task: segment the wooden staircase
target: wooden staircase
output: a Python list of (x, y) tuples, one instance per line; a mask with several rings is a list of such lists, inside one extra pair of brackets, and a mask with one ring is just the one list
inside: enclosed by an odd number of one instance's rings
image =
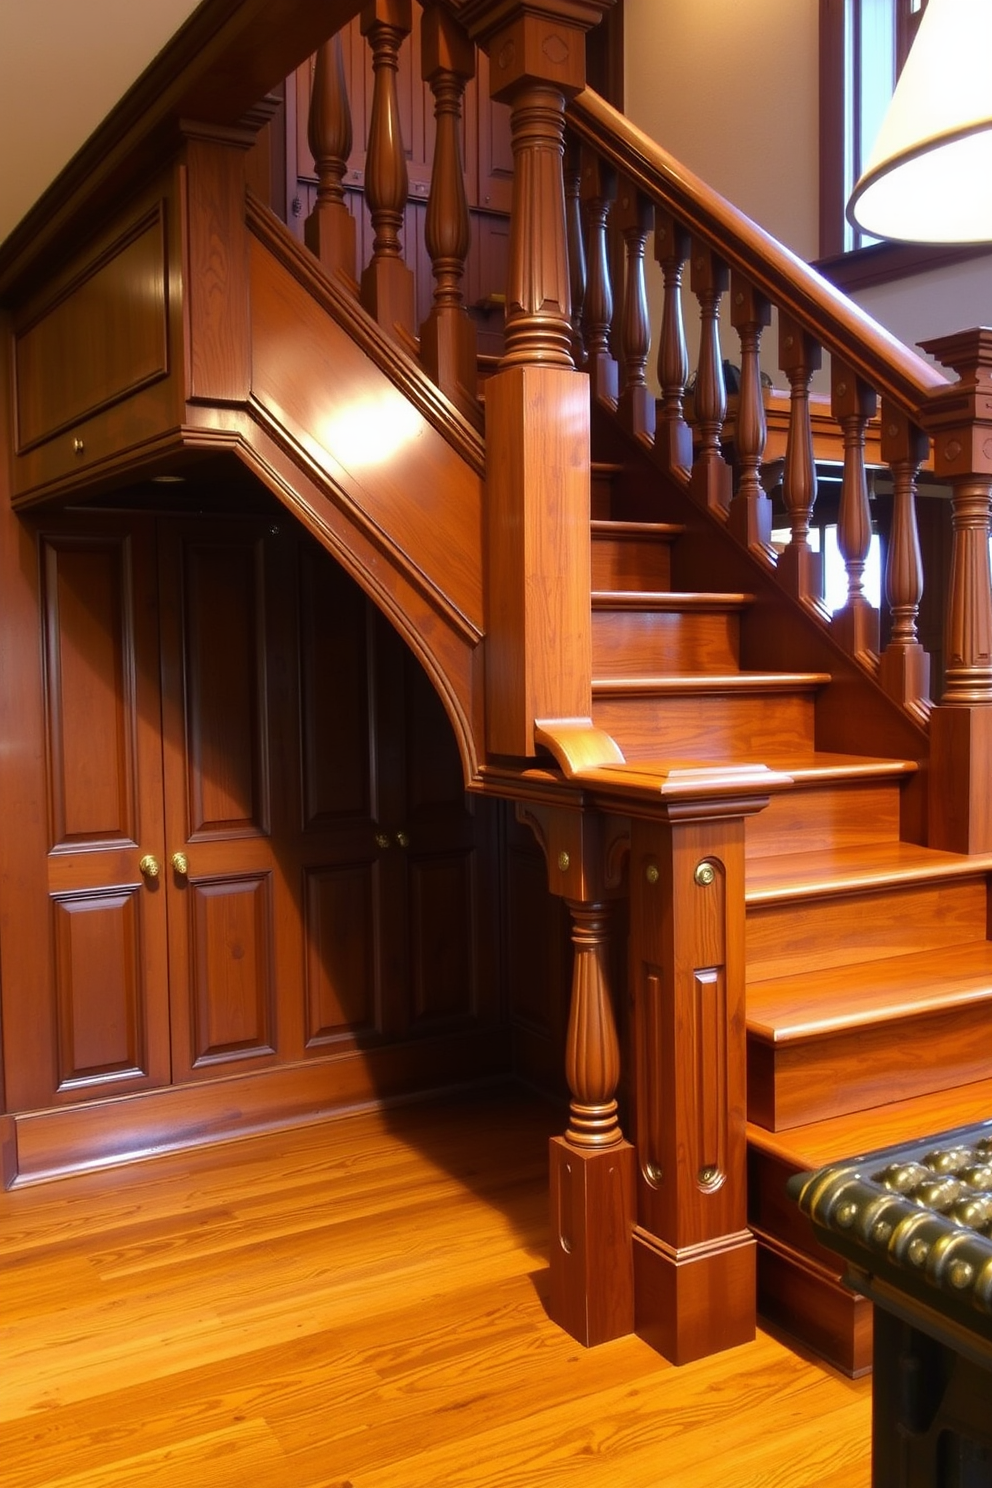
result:
[(687, 507), (686, 521), (658, 526), (600, 519), (593, 522), (594, 574), (611, 579), (611, 589), (593, 591), (594, 721), (616, 738), (627, 760), (764, 762), (787, 774), (793, 783), (746, 823), (746, 975), (749, 1222), (759, 1242), (759, 1307), (763, 1315), (851, 1374), (871, 1367), (869, 1304), (844, 1289), (836, 1263), (816, 1242), (783, 1194), (788, 1178), (807, 1167), (986, 1116), (992, 1096), (992, 1055), (986, 1038), (992, 1004), (992, 943), (987, 939), (992, 854), (961, 855), (901, 840), (902, 793), (918, 775), (918, 761), (818, 750), (815, 698), (833, 685), (830, 672), (755, 672), (739, 665), (753, 594), (679, 591), (680, 540), (700, 519)]
[[(989, 987), (987, 876), (992, 866), (992, 592), (987, 551), (992, 459), (992, 336), (978, 329), (928, 346), (957, 383), (895, 341), (584, 86), (584, 38), (610, 1), (426, 0), (424, 75), (435, 94), (438, 144), (425, 239), (437, 287), (419, 342), (400, 232), (408, 191), (393, 64), (409, 26), (403, 4), (369, 3), (362, 12), (375, 72), (366, 195), (377, 239), (362, 269), (342, 185), (352, 134), (332, 40), (323, 40), (313, 131), (320, 183), (304, 249), (247, 190), (242, 137), (231, 132), (255, 96), (359, 10), (357, 0), (336, 0), (320, 18), (301, 0), (277, 8), (242, 4), (205, 47), (202, 18), (91, 143), (57, 201), (44, 201), (0, 260), (0, 298), (20, 339), (16, 391), (27, 429), (13, 464), (13, 505), (83, 496), (210, 451), (236, 456), (338, 558), (404, 637), (446, 704), (471, 790), (512, 800), (543, 846), (550, 887), (572, 914), (574, 970), (564, 1065), (572, 1099), (568, 1131), (552, 1143), (551, 1315), (588, 1344), (636, 1329), (678, 1363), (753, 1335), (755, 1243), (763, 1312), (851, 1371), (866, 1366), (864, 1307), (846, 1294), (783, 1187), (797, 1169), (987, 1115), (992, 1075), (980, 1035)], [(458, 115), (478, 44), (490, 54), (493, 97), (508, 104), (515, 162), (504, 355), (485, 387), (484, 443), (463, 280), (467, 235)], [(922, 579), (914, 521), (915, 481), (931, 445), (953, 509), (946, 680), (935, 705), (916, 625)], [(832, 440), (844, 459), (839, 540), (848, 574), (848, 601), (832, 619), (820, 605), (808, 533), (815, 497), (809, 383), (824, 351), (830, 356)], [(45, 368), (89, 325), (86, 292), (110, 264), (127, 315), (91, 376), (67, 421), (46, 400)], [(774, 307), (790, 410), (782, 486), (792, 538), (780, 556), (771, 549), (760, 344)], [(893, 477), (888, 646), (860, 586), (870, 524), (864, 449), (881, 398), (879, 450)], [(611, 974), (615, 925), (629, 926), (631, 1028), (625, 1045), (630, 1111), (618, 1113), (621, 1061)], [(664, 281), (656, 398), (645, 376), (651, 336), (643, 263), (651, 234)], [(729, 460), (719, 309), (725, 296), (742, 370)], [(682, 288), (698, 301), (700, 338), (690, 429)], [(614, 207), (625, 267), (612, 294), (607, 222)]]

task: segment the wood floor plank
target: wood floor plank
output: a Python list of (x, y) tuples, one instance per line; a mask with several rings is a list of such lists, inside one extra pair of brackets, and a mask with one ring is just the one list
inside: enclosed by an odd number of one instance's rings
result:
[(676, 1371), (635, 1336), (586, 1351), (547, 1319), (546, 1137), (560, 1128), (561, 1114), (528, 1096), (505, 1092), (459, 1103), (360, 1116), (0, 1195), (0, 1482), (8, 1488), (372, 1488), (668, 1488), (801, 1488), (805, 1484), (868, 1485), (868, 1388), (806, 1361), (763, 1333), (750, 1345)]

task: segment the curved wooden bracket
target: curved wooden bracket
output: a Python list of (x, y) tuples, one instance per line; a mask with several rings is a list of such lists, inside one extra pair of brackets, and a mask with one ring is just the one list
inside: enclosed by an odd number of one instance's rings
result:
[(571, 780), (588, 770), (625, 763), (625, 757), (612, 736), (594, 726), (590, 717), (535, 720), (534, 731), (535, 742), (550, 751), (567, 779)]

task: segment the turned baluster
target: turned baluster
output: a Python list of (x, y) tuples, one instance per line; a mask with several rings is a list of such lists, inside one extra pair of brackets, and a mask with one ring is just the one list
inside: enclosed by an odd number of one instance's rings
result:
[(653, 208), (650, 200), (628, 182), (622, 182), (615, 217), (625, 242), (625, 282), (620, 324), (623, 365), (622, 385), (618, 403), (618, 416), (630, 433), (648, 443), (653, 441), (656, 417), (655, 399), (646, 382), (646, 367), (651, 345), (650, 321), (645, 278), (645, 261), (647, 238), (653, 222)]
[(585, 353), (582, 332), (582, 319), (586, 293), (587, 268), (582, 218), (581, 193), (582, 177), (580, 142), (573, 137), (566, 141), (564, 172), (564, 184), (566, 208), (566, 220), (572, 314), (572, 354), (576, 366), (585, 366)]
[(874, 664), (879, 644), (878, 612), (869, 602), (864, 592), (864, 572), (871, 542), (871, 518), (865, 460), (866, 429), (877, 408), (877, 397), (873, 390), (848, 367), (834, 357), (831, 364), (832, 412), (843, 432), (844, 460), (837, 531), (838, 547), (847, 572), (848, 591), (846, 603), (833, 617), (832, 630), (842, 645), (851, 655)]
[(821, 364), (821, 347), (791, 317), (779, 312), (779, 365), (788, 377), (790, 385), (790, 413), (783, 480), (783, 499), (790, 519), (791, 535), (789, 544), (778, 560), (777, 572), (787, 590), (805, 603), (820, 598), (822, 585), (819, 557), (809, 546), (809, 529), (817, 491), (809, 397), (811, 377)]
[(698, 447), (691, 474), (690, 489), (696, 499), (720, 516), (726, 516), (732, 497), (732, 470), (723, 458), (720, 441), (726, 416), (726, 395), (719, 330), (720, 302), (729, 285), (729, 269), (705, 244), (693, 242), (691, 258), (690, 284), (700, 306), (700, 340), (697, 372), (693, 398), (695, 427)]
[(571, 1001), (566, 1043), (565, 1071), (571, 1097), (567, 1140), (584, 1149), (615, 1145), (623, 1140), (617, 1112), (616, 1091), (620, 1075), (620, 1053), (609, 986), (609, 907), (604, 903), (586, 903), (568, 900), (572, 922), (573, 964)]
[(430, 85), (435, 102), (436, 136), (430, 191), (425, 222), (425, 243), (432, 262), (435, 284), (432, 309), (421, 327), (421, 361), (438, 387), (471, 419), (478, 419), (477, 386), (477, 340), (475, 327), (464, 306), (462, 284), (470, 241), (470, 222), (461, 152), (461, 117), (466, 82), (475, 74), (475, 46), (461, 26), (439, 3), (426, 4), (421, 31), (423, 79)]
[(916, 512), (916, 491), (919, 468), (928, 456), (929, 437), (887, 400), (882, 400), (881, 454), (893, 473), (893, 513), (885, 576), (885, 590), (892, 620), (891, 639), (879, 662), (879, 679), (886, 693), (923, 716), (930, 713), (930, 658), (919, 641), (917, 626), (919, 606), (923, 591), (923, 569)]
[(767, 434), (767, 429), (760, 369), (760, 344), (762, 330), (770, 324), (771, 304), (750, 283), (735, 272), (731, 282), (731, 321), (740, 336), (741, 374), (736, 425), (736, 448), (739, 471), (738, 487), (730, 507), (729, 527), (752, 551), (770, 564), (775, 560), (771, 544), (771, 503), (762, 486), (760, 475)]
[(315, 61), (308, 125), (308, 139), (317, 175), (317, 194), (314, 206), (304, 225), (305, 242), (327, 272), (342, 277), (354, 293), (358, 291), (355, 277), (356, 255), (355, 221), (347, 207), (343, 182), (352, 145), (352, 122), (345, 80), (342, 40), (340, 32), (319, 47)]
[(414, 276), (404, 261), (400, 236), (408, 194), (408, 174), (402, 137), (397, 83), (400, 45), (412, 28), (411, 0), (369, 0), (361, 12), (361, 33), (368, 38), (372, 53), (373, 93), (365, 176), (366, 194), (374, 235), (372, 260), (361, 275), (362, 304), (387, 333), (399, 339), (415, 337)]
[(582, 200), (585, 206), (588, 229), (587, 279), (582, 324), (587, 369), (590, 377), (592, 396), (601, 402), (615, 407), (618, 395), (618, 367), (609, 347), (614, 310), (608, 238), (608, 220), (617, 192), (617, 176), (615, 170), (591, 151), (582, 149)]
[(661, 393), (655, 442), (656, 453), (665, 469), (688, 474), (692, 465), (692, 443), (691, 432), (683, 416), (683, 402), (689, 369), (682, 306), (682, 284), (683, 266), (690, 253), (689, 233), (668, 214), (655, 209), (655, 256), (663, 271), (664, 294), (657, 369)]

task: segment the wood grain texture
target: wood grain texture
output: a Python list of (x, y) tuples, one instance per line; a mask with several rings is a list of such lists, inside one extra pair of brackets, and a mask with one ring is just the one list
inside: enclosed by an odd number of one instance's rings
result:
[(739, 616), (748, 599), (742, 595), (658, 594), (623, 590), (610, 592), (594, 591), (592, 598), (592, 656), (595, 677), (640, 677), (670, 672), (723, 674), (737, 666), (739, 651)]
[(595, 590), (665, 590), (671, 588), (671, 543), (678, 537), (680, 529), (677, 524), (625, 523), (594, 519), (591, 524), (592, 548), (592, 585)]
[(0, 1195), (5, 1293), (0, 1434), (6, 1488), (196, 1483), (198, 1488), (233, 1488), (248, 1475), (259, 1488), (309, 1488), (351, 1481), (358, 1488), (495, 1488), (515, 1479), (529, 1488), (600, 1488), (604, 1481), (654, 1488), (661, 1469), (672, 1488), (723, 1488), (729, 1472), (740, 1487), (868, 1487), (868, 1386), (850, 1382), (794, 1354), (766, 1335), (723, 1356), (674, 1370), (636, 1336), (585, 1352), (547, 1318), (546, 1137), (556, 1113), (529, 1097), (401, 1109), (255, 1138), (215, 1150)]

